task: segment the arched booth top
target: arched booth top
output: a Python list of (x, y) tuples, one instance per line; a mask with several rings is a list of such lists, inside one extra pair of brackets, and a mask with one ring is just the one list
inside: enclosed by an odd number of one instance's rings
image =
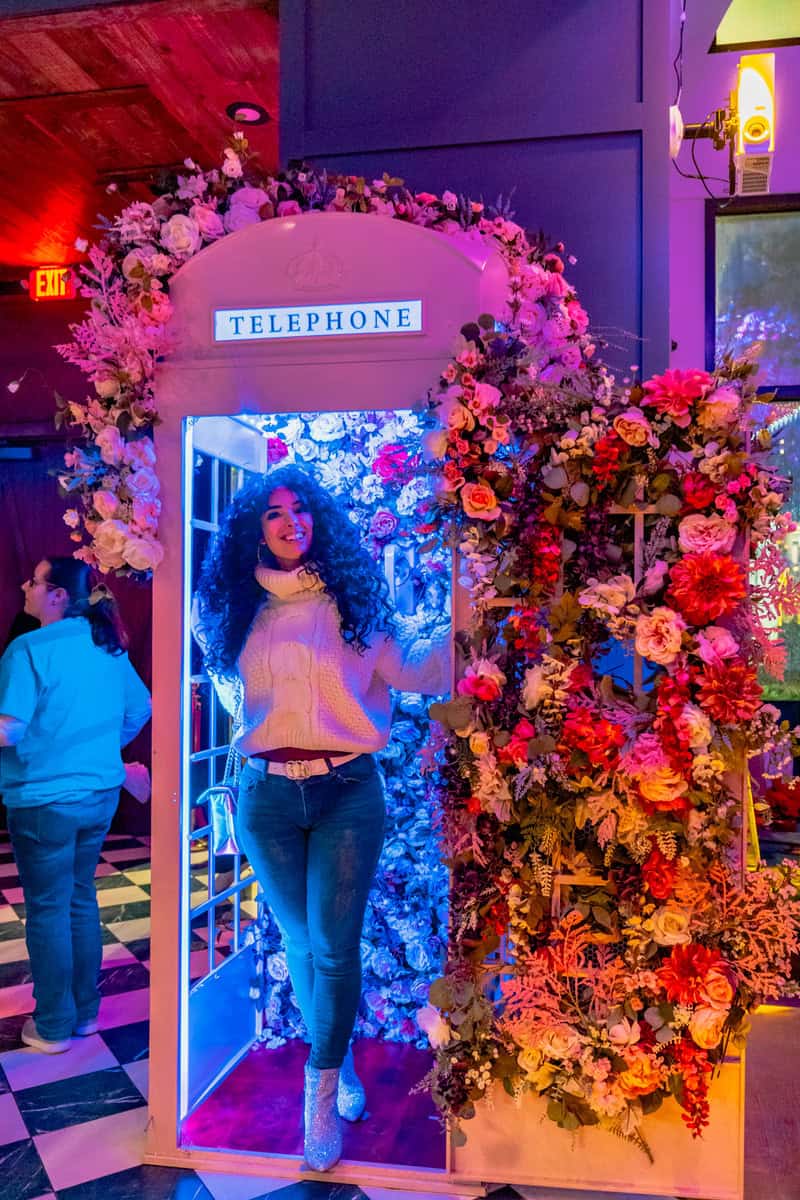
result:
[(212, 413), (406, 407), (422, 399), (450, 358), (454, 339), (462, 325), (487, 312), (502, 318), (508, 290), (507, 267), (493, 239), (474, 234), (444, 234), (387, 217), (346, 213), (312, 213), (260, 222), (228, 236), (200, 252), (174, 275), (171, 284), (173, 348), (156, 372), (159, 409), (165, 416)]

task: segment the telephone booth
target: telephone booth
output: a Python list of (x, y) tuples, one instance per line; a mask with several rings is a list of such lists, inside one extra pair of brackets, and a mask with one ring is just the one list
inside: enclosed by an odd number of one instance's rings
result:
[[(173, 277), (174, 341), (156, 376), (161, 421), (155, 433), (162, 487), (164, 560), (154, 582), (152, 957), (150, 1114), (146, 1159), (151, 1163), (295, 1179), (302, 1170), (302, 1038), (272, 920), (245, 859), (214, 856), (202, 793), (223, 779), (232, 730), (230, 696), (206, 674), (191, 632), (191, 605), (199, 567), (224, 507), (248, 477), (270, 470), (276, 452), (316, 466), (336, 489), (345, 474), (355, 489), (366, 470), (372, 435), (390, 422), (398, 443), (420, 454), (424, 400), (447, 363), (460, 328), (486, 312), (502, 318), (508, 284), (506, 265), (489, 238), (444, 235), (396, 220), (345, 213), (314, 213), (256, 223), (204, 249)], [(376, 913), (382, 890), (393, 902), (382, 910), (396, 937), (415, 943), (403, 980), (392, 980), (386, 945), (361, 945), (378, 982), (370, 993), (374, 1011), (362, 1015), (355, 1061), (366, 1082), (371, 1118), (345, 1130), (343, 1159), (325, 1179), (430, 1192), (478, 1193), (493, 1182), (740, 1200), (742, 1179), (743, 1075), (740, 1064), (727, 1064), (715, 1086), (712, 1124), (703, 1143), (692, 1143), (673, 1105), (648, 1119), (655, 1164), (651, 1167), (638, 1149), (595, 1129), (566, 1135), (546, 1122), (542, 1102), (532, 1096), (517, 1104), (502, 1091), (466, 1125), (467, 1144), (457, 1144), (438, 1119), (423, 1081), (431, 1056), (401, 1015), (425, 1004), (425, 979), (437, 974), (446, 935), (446, 876), (435, 858), (433, 828), (422, 785), (416, 783), (407, 820), (378, 869)], [(464, 624), (464, 599), (441, 554), (426, 577), (418, 546), (383, 535), (379, 551), (396, 609), (410, 630), (432, 617)], [(392, 854), (414, 841), (421, 866), (412, 901), (396, 885)], [(390, 748), (394, 771), (404, 762), (402, 746), (424, 706), (417, 696), (397, 697), (400, 733)], [(353, 462), (334, 462), (327, 451), (333, 432), (354, 442)]]

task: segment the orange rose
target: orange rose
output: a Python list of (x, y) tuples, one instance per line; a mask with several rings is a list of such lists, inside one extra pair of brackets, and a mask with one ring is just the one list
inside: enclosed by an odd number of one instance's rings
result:
[(712, 968), (708, 972), (701, 986), (700, 993), (702, 997), (711, 1008), (728, 1010), (731, 1005), (735, 991), (735, 985), (726, 971)]
[(469, 483), (463, 487), (460, 494), (463, 507), (465, 512), (469, 517), (487, 521), (495, 520), (502, 514), (495, 494), (491, 487), (485, 484)]
[(625, 411), (616, 417), (613, 422), (613, 428), (620, 438), (629, 445), (638, 447), (647, 444), (652, 436), (652, 427), (645, 415), (637, 407)]
[(619, 1088), (628, 1099), (633, 1099), (654, 1092), (659, 1086), (662, 1080), (662, 1072), (645, 1051), (634, 1049), (625, 1054), (627, 1069), (621, 1073), (618, 1080)]

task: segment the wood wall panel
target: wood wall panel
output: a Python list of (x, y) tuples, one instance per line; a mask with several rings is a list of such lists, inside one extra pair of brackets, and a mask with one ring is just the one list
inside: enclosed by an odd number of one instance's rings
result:
[(605, 328), (613, 342), (605, 356), (620, 369), (636, 362), (649, 372), (665, 367), (668, 354), (668, 190), (667, 111), (670, 100), (669, 0), (510, 0), (501, 8), (468, 0), (443, 0), (431, 5), (402, 0), (386, 7), (367, 0), (297, 0), (283, 9), (281, 26), (282, 160), (301, 158), (351, 172), (397, 172), (418, 187), (482, 193), (487, 200), (515, 188), (513, 204), (521, 220), (563, 240), (580, 261), (571, 270), (595, 325)]

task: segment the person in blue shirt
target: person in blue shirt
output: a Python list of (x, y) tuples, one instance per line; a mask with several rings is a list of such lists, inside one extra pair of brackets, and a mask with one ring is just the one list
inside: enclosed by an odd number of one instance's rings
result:
[(0, 793), (7, 808), (8, 826), (26, 905), (26, 939), (34, 985), (35, 1010), (21, 1031), (22, 1042), (46, 1054), (67, 1051), (73, 1034), (85, 1037), (97, 1030), (102, 943), (94, 874), (125, 775), (120, 751), (147, 723), (151, 712), (149, 692), (127, 658), (127, 639), (113, 595), (104, 584), (95, 584), (88, 565), (67, 556), (43, 559), (23, 587), (26, 613), (40, 621), (40, 628), (14, 639), (0, 659)]

